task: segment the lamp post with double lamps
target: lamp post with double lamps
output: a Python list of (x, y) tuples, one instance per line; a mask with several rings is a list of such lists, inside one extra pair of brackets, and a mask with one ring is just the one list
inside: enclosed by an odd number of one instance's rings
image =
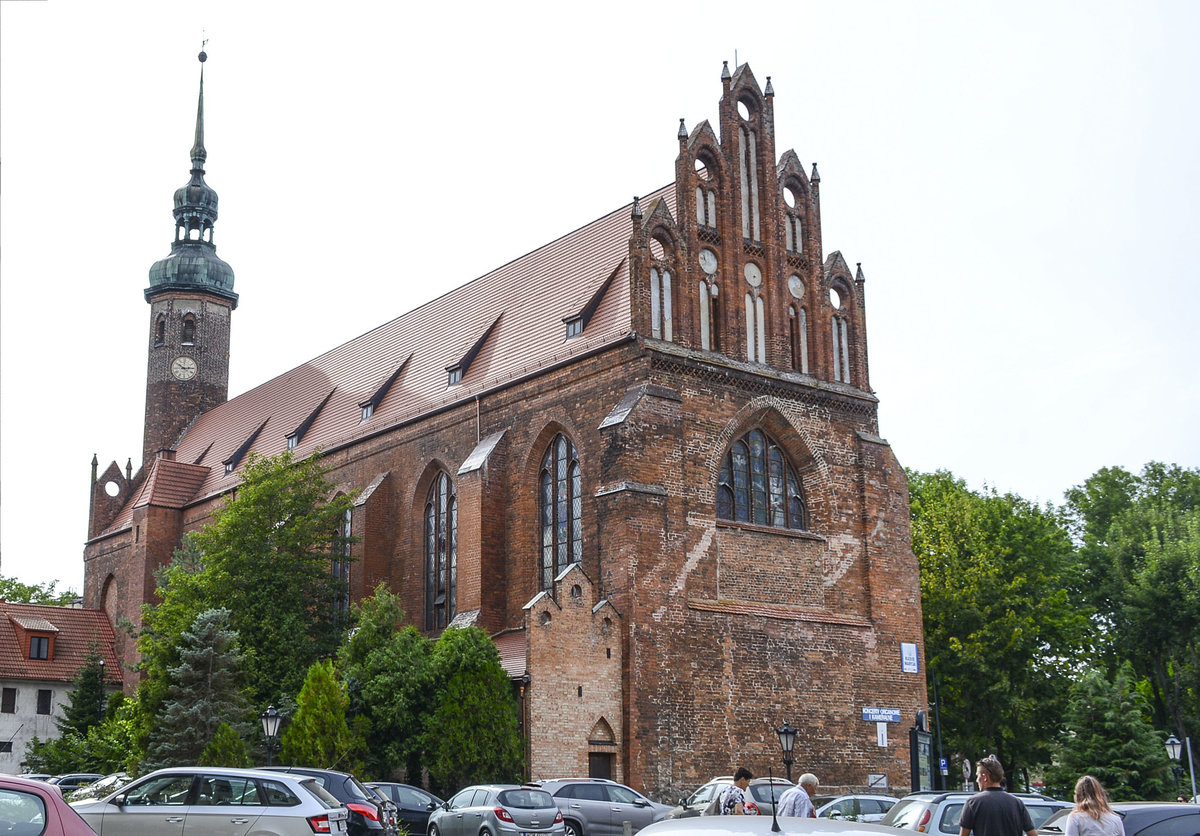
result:
[(791, 782), (791, 769), (794, 762), (792, 755), (797, 731), (795, 728), (791, 727), (789, 722), (785, 721), (783, 725), (776, 730), (782, 750), (782, 759), (786, 769), (786, 776), (788, 781)]
[(1191, 784), (1191, 796), (1194, 800), (1197, 795), (1194, 764), (1190, 741), (1190, 737), (1185, 736), (1185, 741), (1182, 743), (1172, 734), (1165, 742), (1166, 749), (1169, 756), (1173, 761), (1179, 761), (1181, 758), (1181, 749), (1187, 748), (1188, 762)]
[(282, 717), (273, 705), (260, 714), (260, 719), (265, 737), (268, 756), (268, 766), (273, 765), (273, 755)]

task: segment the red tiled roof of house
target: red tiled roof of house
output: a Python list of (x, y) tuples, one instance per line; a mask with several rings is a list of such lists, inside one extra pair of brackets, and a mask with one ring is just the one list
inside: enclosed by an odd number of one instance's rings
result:
[[(19, 679), (70, 682), (86, 662), (92, 644), (97, 646), (105, 663), (107, 680), (113, 685), (121, 682), (120, 662), (116, 654), (113, 630), (105, 611), (99, 610), (15, 603), (0, 601), (0, 679)], [(24, 631), (53, 633), (53, 650), (50, 660), (29, 659), (28, 635)]]
[[(633, 229), (630, 203), (608, 214), (242, 394), (200, 416), (179, 442), (174, 462), (156, 461), (144, 487), (100, 537), (129, 528), (133, 506), (147, 503), (147, 491), (181, 505), (224, 492), (239, 483), (238, 469), (227, 475), (223, 463), (261, 427), (250, 449), (261, 455), (275, 455), (287, 449), (287, 437), (308, 423), (294, 453), (304, 457), (317, 448), (328, 450), (463, 400), (539, 369), (629, 337), (632, 328), (629, 298), (628, 245)], [(563, 319), (579, 314), (609, 277), (613, 279), (581, 336), (567, 340)], [(489, 328), (493, 328), (466, 369), (460, 384), (449, 387), (447, 370), (466, 356)], [(373, 397), (400, 366), (404, 366), (371, 417), (363, 422), (361, 405)], [(675, 191), (673, 183), (642, 199), (645, 208), (661, 198), (674, 213)], [(194, 489), (177, 465), (188, 463), (206, 467), (207, 474)]]

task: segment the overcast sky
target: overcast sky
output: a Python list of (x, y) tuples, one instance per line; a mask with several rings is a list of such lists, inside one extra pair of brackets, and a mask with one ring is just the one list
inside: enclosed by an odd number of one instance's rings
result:
[(205, 83), (207, 181), (221, 196), (214, 243), (236, 274), (230, 385), (231, 397), (673, 180), (678, 121), (716, 120), (722, 60), (748, 62), (760, 84), (774, 81), (777, 152), (793, 147), (806, 167), (820, 163), (824, 252), (840, 251), (865, 271), (871, 382), (880, 397), (880, 430), (908, 468), (951, 470), (977, 488), (987, 484), (1045, 503), (1109, 464), (1137, 470), (1149, 459), (1200, 465), (1200, 327), (1200, 209), (1200, 2), (910, 2), (418, 3), (0, 1), (0, 435), (0, 571), (7, 576), (81, 589), (91, 462), (140, 460), (149, 311), (143, 297), (150, 266), (170, 251), (172, 192), (188, 180), (201, 42), (208, 37)]

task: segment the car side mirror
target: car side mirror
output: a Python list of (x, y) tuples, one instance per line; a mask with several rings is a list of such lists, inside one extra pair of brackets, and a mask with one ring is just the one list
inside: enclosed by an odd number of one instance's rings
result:
[(122, 793), (113, 799), (113, 803), (119, 807), (125, 806), (127, 797), (125, 793)]
[(644, 799), (639, 799), (634, 800), (634, 806), (641, 808), (647, 807), (650, 803)]
[(434, 802), (429, 802), (426, 808), (428, 811), (432, 811), (436, 809), (437, 809), (438, 804), (437, 806)]

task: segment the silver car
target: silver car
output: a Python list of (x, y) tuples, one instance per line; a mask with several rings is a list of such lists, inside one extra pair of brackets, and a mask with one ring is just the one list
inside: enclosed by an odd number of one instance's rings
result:
[(840, 819), (846, 821), (856, 821), (878, 823), (896, 803), (896, 798), (884, 795), (860, 794), (861, 795), (822, 796), (814, 799), (816, 816)]
[(197, 767), (183, 767), (158, 770), (100, 800), (79, 802), (71, 805), (100, 836), (245, 836), (252, 831), (257, 836), (310, 836), (314, 834), (345, 835), (348, 811), (311, 777), (252, 770)]
[(537, 784), (550, 793), (563, 816), (567, 836), (620, 836), (624, 831), (624, 823), (629, 821), (633, 834), (653, 822), (663, 819), (673, 808), (653, 802), (631, 788), (608, 779), (592, 778), (541, 780)]
[(565, 836), (563, 817), (549, 793), (537, 787), (510, 785), (480, 785), (465, 788), (433, 812), (429, 817), (428, 836)]

